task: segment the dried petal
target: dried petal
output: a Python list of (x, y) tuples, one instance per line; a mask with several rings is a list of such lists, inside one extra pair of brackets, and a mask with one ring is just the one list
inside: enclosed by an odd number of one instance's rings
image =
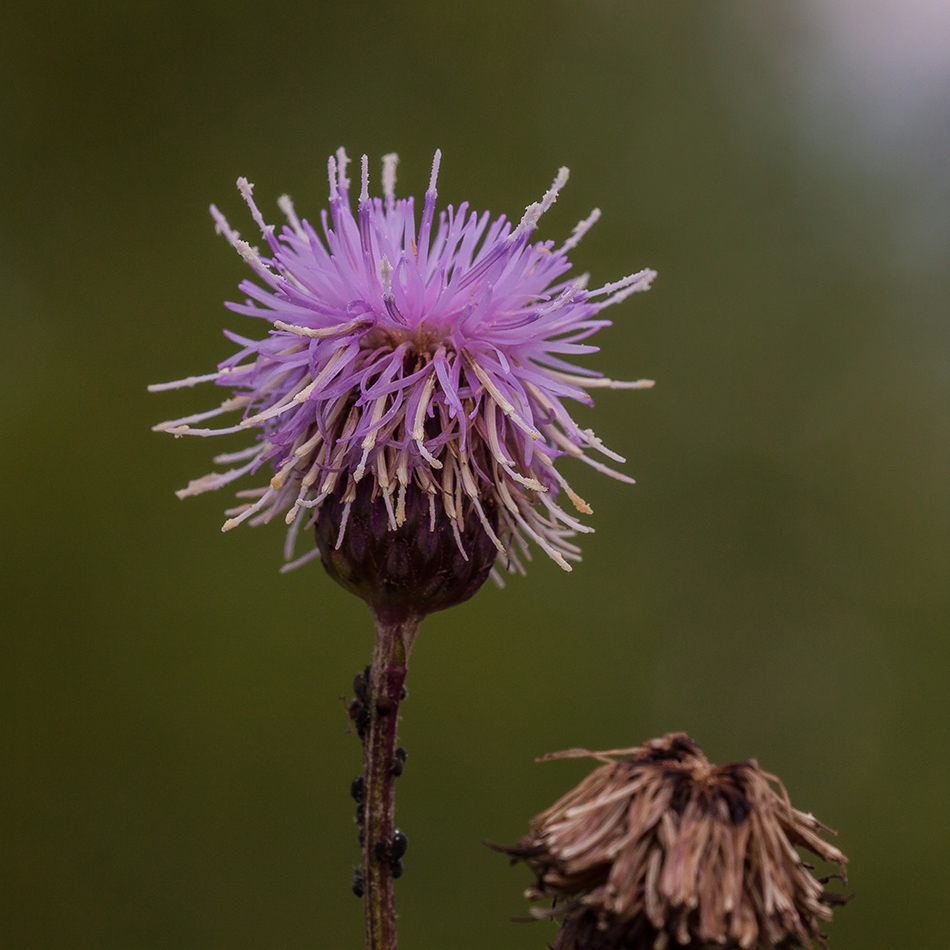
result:
[(531, 822), (532, 831), (516, 847), (499, 849), (531, 867), (539, 879), (527, 893), (528, 899), (562, 902), (557, 914), (563, 921), (553, 950), (657, 950), (664, 947), (789, 950), (824, 943), (820, 928), (846, 898), (825, 890), (796, 850), (796, 844), (843, 871), (848, 858), (815, 832), (827, 829), (814, 818), (793, 808), (781, 783), (753, 760), (716, 767), (707, 761), (699, 746), (682, 733), (672, 733), (634, 748), (593, 753), (577, 749), (545, 758), (588, 755), (603, 763), (575, 788)]

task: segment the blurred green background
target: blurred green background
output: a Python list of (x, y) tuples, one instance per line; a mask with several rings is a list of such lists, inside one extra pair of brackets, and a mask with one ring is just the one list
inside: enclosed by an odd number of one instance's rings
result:
[(607, 393), (579, 417), (628, 458), (634, 489), (570, 464), (564, 469), (596, 510), (583, 564), (569, 577), (539, 555), (529, 575), (425, 623), (413, 657), (402, 733), (411, 758), (399, 786), (399, 822), (411, 841), (398, 899), (405, 948), (541, 948), (554, 934), (548, 924), (516, 925), (528, 876), (482, 846), (484, 837), (509, 843), (587, 768), (581, 763), (532, 764), (536, 754), (569, 746), (614, 747), (683, 728), (718, 762), (754, 756), (784, 779), (796, 803), (839, 830), (857, 896), (831, 927), (836, 950), (947, 946), (950, 920), (944, 910), (948, 855), (950, 348), (950, 18), (945, 0), (761, 2), (677, 0), (331, 3), (13, 3), (0, 33), (0, 411), (3, 544), (0, 601), (0, 946), (12, 949), (356, 948), (362, 945), (361, 908), (348, 889), (358, 854), (348, 786), (360, 760), (339, 699), (370, 654), (369, 615), (314, 565), (282, 577), (280, 526), (220, 534), (225, 493), (179, 502), (171, 492), (210, 469), (210, 455), (242, 444), (168, 439), (148, 427), (216, 402), (211, 388), (148, 396), (145, 384), (205, 372), (233, 351), (220, 330), (261, 330), (224, 310), (246, 268), (214, 230), (206, 206), (214, 200), (246, 234), (255, 232), (233, 184), (246, 174), (270, 221), (285, 190), (312, 219), (326, 202), (325, 157), (342, 143), (353, 156), (400, 152), (400, 194), (423, 192), (434, 148), (443, 149), (440, 199), (518, 216), (566, 163), (573, 177), (540, 234), (558, 240), (595, 205), (605, 214), (574, 257), (599, 283), (648, 265), (660, 271), (653, 290), (618, 307), (591, 364), (619, 378), (656, 377), (652, 393)]

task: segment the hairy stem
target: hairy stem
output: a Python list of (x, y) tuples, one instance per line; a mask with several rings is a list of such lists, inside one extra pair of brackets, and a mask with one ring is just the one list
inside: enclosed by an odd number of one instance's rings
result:
[(392, 844), (395, 827), (394, 816), (398, 714), (410, 651), (418, 628), (419, 618), (408, 611), (375, 609), (376, 635), (367, 691), (369, 718), (363, 741), (364, 825), (363, 882), (368, 950), (396, 950), (397, 944)]

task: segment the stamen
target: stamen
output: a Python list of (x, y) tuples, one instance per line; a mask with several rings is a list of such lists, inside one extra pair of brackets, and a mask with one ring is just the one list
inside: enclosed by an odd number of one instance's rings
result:
[[(514, 523), (506, 513), (507, 525), (512, 537), (516, 543), (522, 557), (530, 564), (533, 560), (531, 551), (526, 541), (516, 523)], [(513, 548), (509, 548), (509, 561), (511, 572), (516, 572), (524, 576), (526, 575), (526, 570), (517, 553)]]
[(304, 438), (302, 433), (298, 438), (299, 446), (293, 449), (292, 454), (292, 458), (296, 461), (300, 461), (313, 456), (314, 451), (318, 445), (322, 442), (324, 437), (321, 431), (317, 430), (311, 437), (304, 442), (300, 441)]
[(514, 480), (532, 491), (539, 493), (545, 493), (549, 489), (535, 478), (522, 476), (515, 470), (506, 466), (505, 469), (507, 473)]
[(589, 504), (580, 496), (574, 491), (564, 476), (557, 470), (552, 461), (544, 456), (540, 455), (538, 457), (543, 461), (560, 486), (565, 491), (575, 508), (582, 514), (591, 515), (593, 511)]
[(609, 283), (596, 290), (589, 292), (588, 296), (593, 297), (608, 294), (613, 295), (598, 305), (599, 309), (621, 301), (633, 293), (648, 290), (653, 280), (657, 276), (657, 272), (648, 268), (622, 278), (615, 282)]
[(441, 490), (443, 503), (447, 515), (453, 522), (456, 521), (458, 516), (455, 508), (454, 499), (454, 487), (455, 465), (453, 460), (449, 459), (449, 463), (443, 470)]
[[(253, 489), (246, 489), (235, 492), (235, 497), (240, 499), (247, 498), (259, 498), (266, 493), (270, 489), (266, 486)], [(228, 515), (230, 512), (226, 512)]]
[(183, 388), (191, 388), (198, 384), (216, 380), (234, 371), (231, 368), (198, 376), (190, 376), (183, 379), (171, 382), (147, 385), (147, 392), (161, 392)]
[(358, 203), (362, 206), (369, 200), (368, 183), (369, 179), (368, 166), (368, 157), (365, 153), (361, 159), (361, 191)]
[(237, 409), (246, 407), (252, 400), (252, 396), (240, 396), (224, 400), (219, 406), (213, 409), (174, 420), (160, 423), (152, 427), (152, 431), (160, 432), (167, 431), (218, 416)]
[(346, 168), (350, 161), (346, 153), (345, 148), (341, 146), (337, 151), (338, 185), (341, 195), (345, 196), (349, 186), (350, 182), (346, 175)]
[(380, 276), (383, 284), (384, 294), (384, 298), (392, 298), (392, 293), (391, 275), (393, 271), (393, 267), (389, 262), (387, 257), (384, 254), (380, 263)]
[(580, 280), (570, 282), (572, 283), (563, 291), (548, 305), (539, 310), (533, 315), (534, 319), (540, 318), (565, 307), (570, 303), (583, 286)]
[(515, 502), (510, 493), (504, 479), (500, 477), (498, 470), (497, 464), (493, 464), (494, 472), (494, 485), (498, 494), (505, 508), (515, 515), (518, 511), (518, 507)]
[(341, 520), (340, 528), (337, 540), (334, 546), (338, 551), (342, 544), (345, 533), (345, 531), (352, 507), (352, 501), (347, 501), (344, 505)]
[(384, 504), (387, 510), (390, 530), (396, 531), (398, 527), (398, 523), (393, 509), (392, 500), (392, 493), (384, 490), (383, 495)]
[(322, 339), (344, 334), (360, 326), (371, 322), (371, 318), (362, 316), (343, 324), (331, 327), (313, 328), (289, 324), (281, 320), (274, 320), (273, 324), (275, 328), (303, 337), (317, 339)]
[(285, 216), (292, 229), (298, 238), (305, 242), (308, 242), (308, 238), (295, 211), (294, 205), (289, 195), (284, 194), (278, 198), (277, 203), (278, 207)]
[(541, 433), (522, 418), (512, 403), (510, 403), (493, 382), (489, 376), (473, 358), (469, 356), (468, 362), (476, 376), (487, 391), (498, 404), (506, 416), (534, 440), (541, 439)]
[(540, 499), (552, 516), (566, 525), (574, 532), (585, 533), (594, 533), (594, 528), (583, 523), (565, 513), (565, 512), (546, 495), (542, 495)]
[(442, 469), (442, 463), (426, 449), (424, 442), (424, 422), (428, 409), (431, 397), (436, 381), (436, 373), (434, 369), (424, 384), (419, 403), (416, 409), (412, 427), (411, 438), (417, 446), (420, 452), (433, 468)]
[(614, 479), (631, 485), (636, 484), (635, 479), (617, 471), (591, 458), (583, 452), (578, 457), (586, 464), (598, 471)]
[(401, 526), (406, 521), (406, 492), (409, 481), (408, 458), (408, 453), (404, 448), (400, 453), (397, 467), (396, 476), (399, 483), (399, 490), (396, 513), (397, 524)]
[(647, 379), (628, 381), (620, 381), (598, 376), (587, 377), (555, 370), (549, 370), (551, 375), (567, 383), (586, 389), (601, 388), (615, 390), (634, 390), (649, 389), (655, 387), (655, 380)]
[(246, 428), (241, 424), (237, 424), (229, 427), (223, 427), (219, 429), (194, 429), (187, 425), (170, 428), (163, 430), (177, 438), (185, 435), (194, 436), (205, 437), (236, 433), (237, 432), (245, 432)]
[(397, 526), (402, 526), (406, 520), (406, 495), (407, 487), (404, 483), (400, 483), (398, 491), (398, 497), (396, 509), (396, 518)]
[(337, 165), (335, 157), (332, 154), (328, 159), (329, 199), (332, 205), (338, 199), (337, 174)]
[(223, 533), (231, 530), (259, 510), (277, 494), (270, 487), (261, 498), (252, 505), (247, 506), (237, 517), (231, 518), (225, 522), (221, 529)]
[(462, 484), (477, 513), (483, 528), (498, 551), (503, 554), (507, 553), (505, 548), (488, 521), (478, 496), (479, 492), (468, 464), (467, 458), (464, 453), (460, 453), (459, 459)]
[(213, 203), (210, 207), (210, 211), (215, 222), (217, 232), (223, 234), (231, 245), (254, 271), (271, 286), (275, 286), (280, 278), (266, 266), (256, 248), (251, 247), (249, 243), (240, 239), (238, 232), (231, 228), (223, 215)]
[(245, 429), (259, 424), (266, 420), (282, 414), (288, 410), (296, 408), (298, 404), (295, 398), (307, 384), (310, 375), (305, 375), (288, 393), (266, 410), (242, 420), (240, 427)]
[(571, 572), (573, 569), (567, 562), (561, 552), (554, 547), (538, 532), (533, 529), (526, 520), (518, 511), (513, 512), (515, 519), (521, 527), (559, 566), (567, 572)]
[(223, 473), (210, 473), (197, 479), (189, 481), (188, 486), (175, 492), (176, 496), (180, 499), (191, 497), (210, 491), (216, 490), (249, 472), (255, 466), (262, 451), (247, 464), (239, 468), (232, 469)]
[(224, 453), (214, 456), (212, 460), (214, 464), (218, 465), (223, 464), (229, 464), (234, 462), (243, 461), (256, 456), (270, 447), (269, 443), (259, 443), (242, 450), (230, 453)]
[(274, 226), (266, 224), (252, 196), (253, 192), (253, 184), (243, 177), (237, 178), (237, 186), (241, 194), (251, 211), (252, 217), (257, 224), (265, 238), (270, 242), (273, 238)]
[(387, 397), (383, 396), (375, 401), (370, 420), (370, 430), (364, 438), (362, 444), (362, 456), (353, 477), (354, 482), (359, 482), (364, 475), (368, 457), (374, 446), (379, 432), (377, 425), (384, 412)]
[(416, 250), (419, 261), (419, 267), (424, 270), (427, 266), (431, 228), (434, 217), (437, 197), (436, 185), (441, 158), (441, 150), (436, 150), (433, 161), (429, 184), (425, 197)]
[[(177, 438), (185, 435), (205, 437), (232, 433), (246, 430), (246, 425), (244, 421), (234, 426), (217, 429), (194, 429), (187, 425), (164, 429)], [(258, 398), (277, 387), (296, 367), (291, 366), (276, 374), (265, 384), (260, 385), (253, 397)], [(237, 367), (242, 370), (245, 367)]]
[(296, 504), (298, 508), (312, 509), (317, 508), (324, 502), (327, 496), (326, 492), (321, 492), (315, 499), (307, 499), (300, 501)]
[(579, 222), (573, 229), (571, 237), (565, 241), (556, 253), (565, 255), (576, 247), (585, 235), (598, 220), (601, 216), (601, 212), (599, 208), (594, 208), (588, 217)]
[(385, 493), (392, 494), (391, 481), (386, 463), (385, 455), (384, 451), (377, 454), (375, 461), (377, 480), (379, 486)]
[(505, 472), (514, 480), (534, 491), (544, 492), (548, 489), (539, 481), (532, 477), (526, 477), (517, 472), (514, 467), (515, 463), (504, 450), (499, 441), (499, 434), (496, 419), (496, 403), (491, 400), (486, 400), (486, 408), (485, 429), (493, 458), (500, 464)]
[(615, 461), (622, 464), (626, 463), (626, 459), (622, 456), (606, 447), (600, 438), (590, 429), (581, 430), (581, 434), (585, 437), (586, 443), (593, 448)]
[(319, 548), (315, 548), (310, 551), (296, 560), (286, 564), (280, 568), (280, 573), (287, 573), (294, 570), (315, 559), (320, 555)]
[(469, 560), (467, 553), (464, 548), (458, 524), (454, 519), (451, 523), (454, 537), (459, 551), (465, 561)]
[(515, 464), (502, 447), (499, 440), (499, 434), (496, 421), (496, 402), (490, 399), (486, 404), (486, 412), (485, 427), (492, 455), (500, 464), (509, 468)]
[(513, 243), (517, 238), (534, 230), (543, 214), (555, 203), (560, 189), (564, 187), (569, 177), (569, 168), (561, 167), (550, 189), (546, 192), (541, 201), (527, 206), (521, 221), (508, 238), (508, 244)]
[(285, 461), (270, 480), (271, 487), (276, 491), (282, 488), (286, 481), (287, 475), (291, 473), (297, 465), (298, 460), (292, 456)]
[(296, 541), (300, 528), (300, 521), (295, 523), (287, 522), (290, 526), (285, 538), (284, 551), (284, 560), (291, 562)]
[(383, 166), (382, 173), (382, 188), (384, 197), (387, 199), (387, 208), (391, 209), (395, 193), (396, 175), (396, 170), (399, 160), (397, 153), (388, 153), (382, 157)]
[(436, 184), (438, 176), (442, 154), (440, 149), (436, 149), (434, 155), (427, 194), (429, 193), (436, 194)]
[(340, 359), (347, 353), (347, 349), (341, 349), (334, 352), (315, 379), (305, 388), (296, 394), (294, 398), (297, 403), (302, 403), (307, 401), (315, 390), (322, 386), (325, 381), (329, 378)]

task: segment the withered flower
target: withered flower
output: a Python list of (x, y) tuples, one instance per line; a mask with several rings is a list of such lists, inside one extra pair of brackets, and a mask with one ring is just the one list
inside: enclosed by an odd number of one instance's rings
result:
[[(819, 927), (832, 919), (832, 907), (848, 899), (824, 888), (832, 877), (844, 878), (845, 855), (818, 834), (830, 830), (810, 814), (794, 809), (780, 780), (761, 769), (755, 760), (716, 766), (707, 761), (699, 746), (683, 733), (671, 733), (634, 748), (601, 752), (573, 749), (543, 758), (591, 757), (603, 763), (570, 792), (532, 821), (532, 831), (514, 848), (499, 849), (535, 870), (538, 882), (525, 892), (529, 900), (553, 899), (553, 910), (532, 909), (532, 916), (563, 921), (553, 950), (662, 950), (667, 947), (783, 950), (825, 943)], [(838, 866), (841, 874), (816, 880), (797, 847)]]

